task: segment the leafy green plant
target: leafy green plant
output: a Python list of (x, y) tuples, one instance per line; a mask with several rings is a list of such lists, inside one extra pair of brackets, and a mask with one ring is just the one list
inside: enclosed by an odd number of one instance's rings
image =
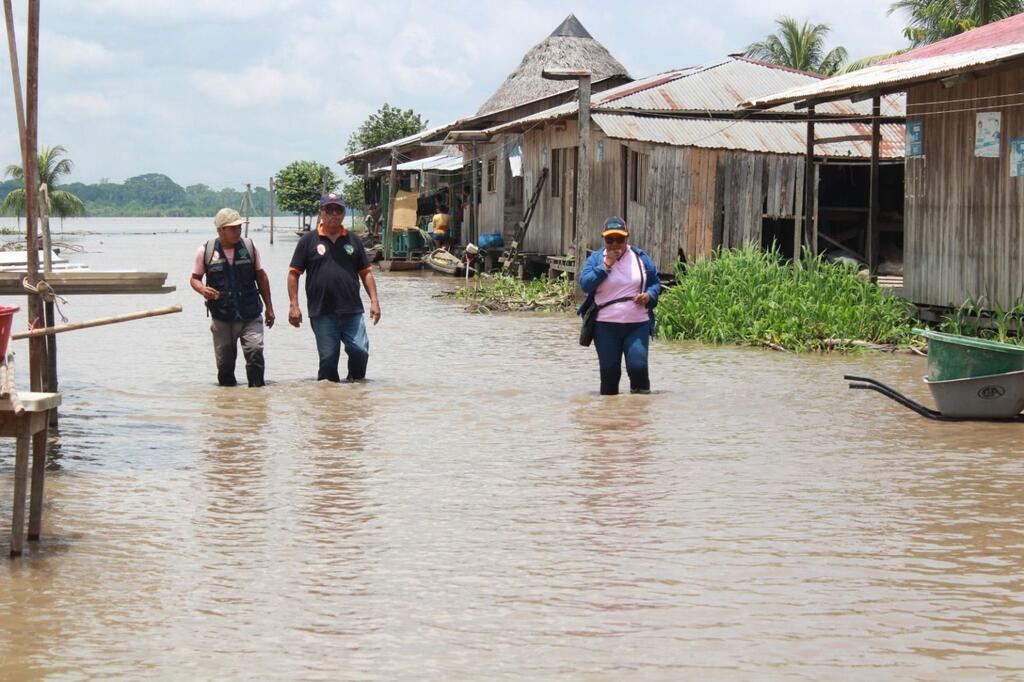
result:
[(732, 343), (769, 346), (794, 351), (850, 349), (864, 343), (906, 345), (912, 340), (912, 308), (909, 303), (862, 279), (852, 265), (831, 262), (804, 252), (799, 268), (785, 261), (775, 247), (765, 250), (749, 245), (739, 249), (719, 249), (711, 260), (702, 260), (681, 268), (675, 285), (662, 295), (657, 314), (659, 335), (671, 339), (694, 339), (709, 343)]

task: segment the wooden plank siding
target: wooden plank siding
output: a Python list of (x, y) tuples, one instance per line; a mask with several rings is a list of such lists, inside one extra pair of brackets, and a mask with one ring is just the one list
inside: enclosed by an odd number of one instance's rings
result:
[[(709, 257), (718, 245), (740, 246), (750, 241), (760, 245), (764, 217), (792, 219), (803, 213), (802, 200), (804, 157), (663, 145), (609, 139), (594, 127), (590, 147), (590, 225), (586, 228), (589, 249), (601, 248), (600, 226), (611, 214), (625, 217), (631, 228), (631, 240), (652, 255), (661, 270), (672, 271), (681, 249), (689, 262)], [(549, 254), (566, 253), (563, 220), (571, 220), (571, 213), (563, 210), (562, 199), (571, 193), (571, 186), (562, 185), (560, 197), (552, 197), (550, 182), (559, 182), (559, 177), (552, 177), (541, 195), (525, 243), (525, 250)], [(552, 149), (574, 149), (576, 142), (576, 122), (569, 121), (563, 126), (548, 125), (524, 132), (522, 148), (526, 187), (531, 189), (545, 161), (550, 169)], [(639, 152), (646, 161), (646, 182), (640, 202), (631, 200), (633, 178), (628, 159), (635, 157), (622, 151)], [(563, 162), (563, 183), (571, 183), (571, 164)]]
[(1013, 138), (1024, 137), (1024, 113), (1015, 105), (991, 109), (1001, 112), (1001, 146), (999, 158), (983, 158), (974, 156), (976, 112), (985, 111), (986, 102), (995, 107), (1020, 99), (1005, 100), (1006, 94), (1024, 92), (1024, 69), (1017, 66), (948, 88), (936, 83), (911, 88), (908, 93), (908, 118), (912, 120), (915, 113), (922, 113), (924, 156), (906, 158), (904, 244), (904, 295), (916, 303), (941, 306), (958, 305), (969, 299), (985, 298), (988, 307), (1010, 308), (1024, 293), (1024, 178), (1010, 177), (1010, 145)]

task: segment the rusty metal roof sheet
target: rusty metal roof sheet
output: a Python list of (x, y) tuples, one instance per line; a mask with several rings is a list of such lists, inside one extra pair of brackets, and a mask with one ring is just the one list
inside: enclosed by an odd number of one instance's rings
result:
[[(794, 121), (765, 121), (679, 118), (628, 114), (597, 113), (592, 117), (595, 123), (609, 138), (640, 141), (678, 146), (686, 146), (779, 154), (804, 155), (806, 147), (806, 123)], [(819, 123), (815, 124), (816, 143), (816, 157), (868, 159), (871, 153), (871, 125), (861, 123)], [(900, 124), (882, 124), (881, 131), (880, 157), (890, 159), (902, 158), (904, 154), (904, 126)]]
[[(667, 72), (594, 94), (590, 100), (594, 112), (618, 110), (683, 113), (687, 112), (725, 114), (739, 111), (743, 103), (753, 98), (768, 95), (782, 88), (800, 86), (809, 87), (822, 83), (821, 77), (741, 57), (731, 57), (712, 64)], [(485, 131), (492, 135), (515, 130), (526, 130), (542, 123), (576, 116), (578, 106), (575, 101), (507, 123), (491, 127)], [(850, 103), (840, 102), (819, 107), (816, 113), (821, 116), (866, 116), (871, 114), (871, 102)], [(882, 114), (886, 116), (903, 116), (905, 109), (902, 97), (883, 97)], [(773, 110), (773, 114), (798, 114), (792, 105)]]
[(752, 98), (744, 103), (745, 107), (762, 108), (775, 107), (802, 100), (828, 100), (843, 99), (867, 91), (900, 92), (913, 85), (953, 76), (1024, 56), (1024, 40), (1018, 43), (949, 54), (943, 54), (904, 61), (887, 62), (818, 82), (785, 90), (772, 95)]

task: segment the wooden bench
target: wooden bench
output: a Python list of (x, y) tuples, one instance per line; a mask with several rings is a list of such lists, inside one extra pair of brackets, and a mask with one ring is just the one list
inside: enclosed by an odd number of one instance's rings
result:
[(11, 557), (21, 555), (25, 538), (24, 529), (25, 505), (28, 486), (28, 470), (29, 448), (31, 441), (32, 453), (31, 496), (28, 531), (28, 541), (39, 540), (41, 527), (46, 457), (47, 434), (50, 411), (61, 404), (60, 393), (35, 393), (29, 392), (0, 398), (0, 436), (16, 438), (16, 450), (10, 552)]

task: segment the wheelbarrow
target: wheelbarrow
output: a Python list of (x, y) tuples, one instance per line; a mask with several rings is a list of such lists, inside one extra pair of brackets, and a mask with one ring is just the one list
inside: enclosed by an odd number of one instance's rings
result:
[(849, 388), (876, 391), (926, 418), (943, 421), (966, 421), (971, 420), (1017, 422), (1024, 422), (1024, 415), (1020, 415), (1024, 407), (1024, 369), (1000, 374), (936, 381), (924, 378), (939, 409), (933, 410), (909, 398), (890, 387), (871, 378), (845, 375), (844, 379), (850, 381)]

